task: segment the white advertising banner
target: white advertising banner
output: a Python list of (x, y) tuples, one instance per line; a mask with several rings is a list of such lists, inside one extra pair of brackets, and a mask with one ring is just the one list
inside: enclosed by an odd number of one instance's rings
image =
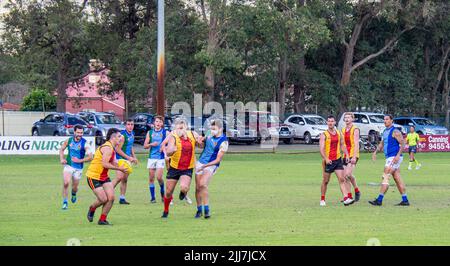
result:
[[(63, 137), (51, 136), (46, 137), (32, 136), (0, 136), (0, 155), (58, 155), (61, 145), (70, 137), (68, 136)], [(92, 151), (95, 151), (95, 137), (82, 137), (87, 140), (87, 144), (88, 144)], [(67, 150), (66, 148), (65, 154), (67, 154)]]

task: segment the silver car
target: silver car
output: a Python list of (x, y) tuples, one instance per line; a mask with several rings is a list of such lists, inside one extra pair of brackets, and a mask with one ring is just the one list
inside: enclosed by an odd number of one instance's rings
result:
[(109, 113), (99, 112), (81, 112), (77, 114), (84, 119), (92, 128), (92, 135), (96, 137), (96, 145), (101, 145), (106, 141), (106, 137), (107, 131), (111, 128), (116, 128), (120, 130), (125, 130), (125, 126), (124, 126), (122, 121), (113, 114)]

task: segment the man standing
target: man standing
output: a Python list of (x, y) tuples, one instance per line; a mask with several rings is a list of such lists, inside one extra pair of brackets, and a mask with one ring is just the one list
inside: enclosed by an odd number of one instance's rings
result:
[[(82, 175), (83, 167), (84, 162), (92, 161), (92, 153), (89, 146), (85, 143), (88, 142), (83, 137), (83, 127), (80, 125), (74, 125), (74, 135), (63, 143), (59, 151), (61, 164), (64, 165), (63, 176), (63, 200), (62, 209), (65, 210), (68, 208), (68, 187), (71, 180), (72, 180), (71, 200), (72, 203), (75, 203), (77, 199), (76, 194), (78, 190), (78, 186)], [(66, 157), (64, 157), (64, 152), (68, 147), (68, 153)]]
[[(134, 121), (131, 119), (126, 119), (126, 129), (120, 132), (123, 137), (123, 141), (120, 142), (115, 150), (116, 150), (116, 156), (117, 160), (124, 160), (128, 161), (129, 165), (138, 163), (133, 147), (135, 138), (133, 130), (134, 128)], [(119, 204), (131, 204), (126, 201), (125, 195), (127, 187), (127, 183), (128, 177), (130, 173), (124, 173), (120, 171), (117, 171), (117, 175), (113, 182), (114, 189), (120, 182), (120, 193)]]
[(156, 203), (155, 192), (155, 187), (154, 183), (155, 177), (157, 178), (160, 188), (161, 201), (163, 201), (165, 192), (164, 188), (163, 171), (165, 167), (165, 158), (164, 145), (162, 145), (166, 137), (166, 131), (163, 127), (164, 123), (164, 118), (161, 116), (156, 116), (154, 120), (154, 128), (147, 132), (146, 138), (144, 144), (144, 149), (150, 149), (149, 153), (149, 157), (147, 167), (149, 170), (149, 187), (151, 199), (150, 200), (151, 203)]
[(410, 126), (410, 133), (407, 134), (407, 136), (406, 140), (408, 144), (409, 148), (409, 156), (410, 160), (409, 163), (408, 170), (411, 170), (412, 169), (412, 165), (415, 161), (416, 166), (416, 170), (420, 169), (421, 165), (417, 160), (415, 157), (415, 153), (417, 152), (417, 145), (420, 141), (420, 136), (415, 132), (415, 128), (414, 126)]
[(344, 169), (341, 154), (341, 149), (344, 153), (346, 158), (349, 158), (344, 141), (339, 131), (335, 128), (336, 120), (334, 116), (330, 115), (327, 119), (328, 130), (321, 134), (319, 142), (320, 146), (320, 152), (323, 159), (323, 179), (321, 187), (321, 197), (320, 206), (326, 206), (325, 197), (331, 174), (335, 172), (344, 198), (343, 202), (345, 206), (355, 203), (354, 202), (351, 192), (347, 190), (346, 180), (344, 174)]
[(353, 125), (354, 118), (354, 114), (350, 112), (344, 113), (344, 121), (346, 125), (342, 130), (342, 134), (344, 138), (345, 144), (349, 157), (350, 158), (344, 157), (344, 176), (351, 182), (346, 182), (348, 191), (351, 192), (351, 186), (353, 185), (355, 193), (355, 202), (359, 201), (361, 194), (357, 185), (355, 177), (353, 173), (355, 169), (357, 163), (359, 159), (359, 147), (360, 129)]
[(402, 201), (396, 206), (409, 206), (410, 204), (407, 197), (405, 185), (400, 174), (400, 166), (403, 159), (402, 153), (405, 143), (401, 132), (393, 126), (393, 115), (385, 115), (384, 120), (385, 128), (382, 139), (377, 149), (373, 154), (372, 158), (375, 162), (377, 151), (383, 150), (386, 158), (386, 161), (382, 178), (382, 182), (379, 196), (369, 203), (375, 206), (381, 206), (385, 194), (389, 187), (389, 183), (390, 175), (392, 175), (396, 183), (398, 189), (402, 196)]

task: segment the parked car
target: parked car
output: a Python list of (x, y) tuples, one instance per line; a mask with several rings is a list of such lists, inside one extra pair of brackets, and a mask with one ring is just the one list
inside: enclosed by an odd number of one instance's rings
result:
[(74, 134), (74, 126), (78, 124), (83, 126), (85, 136), (86, 135), (92, 135), (91, 126), (79, 116), (77, 115), (66, 113), (51, 113), (43, 119), (41, 119), (33, 124), (31, 131), (32, 136), (69, 136)]
[(448, 135), (448, 129), (445, 127), (437, 125), (431, 120), (427, 118), (423, 117), (396, 117), (394, 120), (395, 123), (400, 125), (403, 126), (404, 130), (409, 133), (409, 127), (411, 126), (415, 126), (415, 128), (416, 132), (420, 135)]
[(288, 144), (292, 143), (294, 138), (295, 132), (294, 128), (288, 125), (280, 123), (280, 117), (269, 112), (259, 111), (252, 111), (250, 112), (246, 112), (240, 113), (240, 117), (244, 117), (245, 123), (251, 129), (255, 130), (257, 133), (257, 142), (259, 143), (263, 140), (270, 138), (277, 138)]
[(304, 140), (306, 144), (311, 144), (315, 141), (319, 141), (320, 137), (320, 134), (327, 130), (327, 125), (326, 120), (322, 117), (318, 115), (312, 114), (295, 114), (288, 116), (284, 123), (294, 128), (295, 130), (294, 138)]
[[(226, 135), (230, 143), (245, 143), (249, 145), (255, 143), (257, 139), (257, 135), (256, 130), (251, 129), (248, 125), (246, 126), (243, 122), (238, 119), (231, 116), (225, 116), (220, 119), (222, 119), (223, 127), (223, 131)], [(218, 118), (213, 116), (207, 119), (206, 128), (208, 131), (210, 127), (210, 120)]]
[[(130, 118), (134, 120), (134, 127), (135, 141), (142, 144), (144, 143), (147, 132), (152, 128), (153, 128), (154, 118), (156, 115), (148, 113), (137, 113)], [(165, 120), (164, 127), (167, 130), (172, 130), (172, 117), (168, 116), (165, 116)]]
[[(381, 135), (385, 128), (384, 123), (384, 114), (380, 113), (362, 112), (353, 112), (355, 116), (354, 124), (360, 129), (360, 136), (363, 138), (368, 138), (371, 140), (381, 140)], [(345, 126), (344, 117), (342, 114), (338, 123), (338, 129), (340, 130)], [(404, 135), (406, 132), (402, 126), (394, 123), (394, 127), (398, 128)]]
[(101, 145), (106, 141), (106, 137), (107, 131), (111, 128), (116, 128), (120, 130), (125, 130), (125, 126), (124, 126), (122, 121), (113, 114), (109, 113), (99, 112), (79, 112), (78, 115), (85, 120), (88, 124), (92, 126), (92, 135), (96, 137), (95, 142), (96, 140), (96, 145)]

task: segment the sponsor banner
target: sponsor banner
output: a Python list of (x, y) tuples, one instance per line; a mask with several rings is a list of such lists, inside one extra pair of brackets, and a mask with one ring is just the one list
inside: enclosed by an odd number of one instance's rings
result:
[[(61, 146), (70, 136), (63, 137), (51, 136), (47, 137), (31, 136), (0, 136), (0, 155), (58, 155)], [(95, 137), (83, 137), (87, 140), (87, 144), (90, 148), (93, 153), (95, 150)], [(67, 154), (68, 150), (67, 148), (64, 153)]]
[[(420, 135), (420, 143), (418, 143), (417, 147), (417, 151), (420, 152), (450, 152), (450, 135)], [(405, 152), (408, 152), (408, 147), (406, 144)]]

